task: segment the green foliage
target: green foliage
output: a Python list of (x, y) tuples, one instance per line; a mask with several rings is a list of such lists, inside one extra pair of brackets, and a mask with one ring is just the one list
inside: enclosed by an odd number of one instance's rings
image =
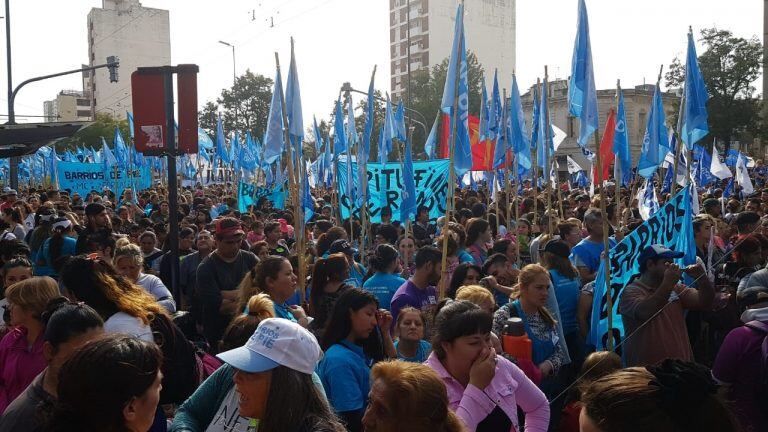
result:
[(215, 102), (211, 101), (206, 102), (199, 114), (200, 125), (215, 141), (215, 134), (217, 115), (221, 109), (224, 130), (227, 136), (236, 130), (243, 134), (248, 131), (260, 138), (264, 135), (271, 101), (274, 82), (271, 78), (247, 70), (245, 74), (238, 77), (232, 87), (223, 89)]
[(127, 144), (130, 136), (127, 120), (117, 120), (107, 113), (97, 113), (95, 121), (89, 126), (79, 131), (70, 138), (59, 142), (56, 147), (58, 152), (68, 149), (73, 150), (77, 147), (88, 147), (96, 149), (101, 148), (102, 144), (101, 139), (103, 137), (111, 148), (113, 145), (114, 132), (115, 126), (119, 127), (122, 136)]
[[(710, 135), (727, 143), (734, 139), (749, 143), (755, 136), (766, 135), (760, 120), (761, 101), (754, 96), (756, 90), (752, 84), (760, 76), (762, 61), (762, 43), (755, 37), (748, 39), (737, 37), (729, 30), (721, 30), (713, 27), (701, 31), (701, 40), (705, 47), (705, 51), (699, 54), (699, 64), (711, 97), (708, 104)], [(685, 80), (685, 65), (676, 57), (665, 76), (667, 87), (682, 87)]]

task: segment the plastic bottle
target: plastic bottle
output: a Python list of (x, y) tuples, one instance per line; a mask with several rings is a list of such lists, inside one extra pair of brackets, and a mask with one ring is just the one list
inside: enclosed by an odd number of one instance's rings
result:
[(520, 359), (532, 360), (532, 341), (528, 338), (523, 321), (518, 317), (510, 317), (505, 323), (502, 330), (502, 345), (504, 352), (515, 358)]

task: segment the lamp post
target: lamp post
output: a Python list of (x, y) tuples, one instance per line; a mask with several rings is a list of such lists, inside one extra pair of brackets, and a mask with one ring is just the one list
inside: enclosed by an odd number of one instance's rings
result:
[[(236, 60), (235, 45), (224, 41), (219, 40), (218, 42), (223, 45), (230, 47), (232, 51), (233, 69), (233, 97), (235, 92), (236, 78)], [(236, 102), (234, 106), (235, 112), (235, 119), (237, 119), (237, 104)]]
[[(5, 17), (6, 39), (7, 74), (8, 118), (8, 124), (15, 125), (15, 116), (13, 110), (13, 103), (12, 96), (13, 92), (12, 69), (11, 41), (10, 22), (10, 8), (9, 6), (10, 0), (5, 0)], [(10, 180), (10, 187), (13, 189), (18, 189), (18, 171), (19, 157), (11, 157), (10, 162), (10, 170), (9, 174)]]

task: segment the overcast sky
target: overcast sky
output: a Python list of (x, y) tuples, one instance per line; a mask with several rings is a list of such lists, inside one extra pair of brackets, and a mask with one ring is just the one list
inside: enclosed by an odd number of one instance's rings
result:
[[(142, 5), (170, 10), (172, 63), (194, 63), (199, 65), (199, 101), (201, 106), (232, 83), (231, 50), (217, 42), (223, 40), (236, 45), (238, 75), (248, 70), (274, 77), (274, 51), (278, 52), (286, 69), (289, 59), (289, 36), (295, 37), (305, 122), (311, 122), (312, 114), (327, 118), (342, 83), (349, 80), (355, 88), (366, 89), (373, 65), (378, 65), (376, 88), (389, 91), (389, 41), (388, 0), (143, 0)], [(618, 77), (625, 88), (655, 81), (659, 66), (684, 53), (688, 26), (692, 25), (696, 36), (701, 28), (713, 26), (730, 30), (742, 37), (762, 36), (763, 2), (754, 0), (644, 0), (587, 0), (597, 88), (613, 88)], [(101, 0), (11, 0), (14, 84), (34, 76), (76, 68), (87, 61), (86, 17), (92, 7), (101, 7)], [(549, 65), (550, 75), (562, 78), (568, 77), (576, 26), (577, 0), (517, 0), (517, 72), (523, 93), (543, 72), (544, 65)], [(16, 101), (16, 113), (42, 116), (44, 100), (52, 99), (60, 89), (81, 89), (79, 75), (31, 84), (21, 91)], [(0, 113), (7, 114), (6, 67), (0, 67)], [(472, 50), (472, 28), (467, 28), (467, 46)], [(511, 77), (500, 77), (501, 85), (508, 88)], [(121, 73), (121, 79), (129, 79), (128, 73)], [(452, 34), (439, 35), (450, 40)], [(466, 0), (467, 4), (482, 0)]]

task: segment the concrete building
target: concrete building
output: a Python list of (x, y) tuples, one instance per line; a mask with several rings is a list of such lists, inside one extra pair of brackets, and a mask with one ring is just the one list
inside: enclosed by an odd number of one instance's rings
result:
[(102, 0), (102, 8), (93, 8), (88, 15), (88, 47), (89, 65), (96, 65), (106, 63), (106, 58), (113, 55), (118, 56), (120, 62), (118, 83), (110, 83), (108, 68), (95, 70), (86, 88), (92, 97), (92, 110), (94, 114), (104, 112), (120, 119), (126, 118), (126, 111), (132, 111), (131, 88), (131, 75), (138, 67), (171, 65), (169, 11), (143, 7), (138, 0)]
[[(585, 169), (589, 169), (589, 163), (583, 155), (576, 140), (579, 134), (579, 120), (569, 115), (567, 96), (567, 81), (557, 80), (549, 83), (549, 111), (552, 124), (566, 133), (566, 138), (556, 151), (561, 172), (567, 172), (566, 156), (569, 155)], [(625, 103), (626, 125), (628, 131), (633, 164), (636, 165), (640, 154), (655, 86), (651, 85), (640, 85), (633, 88), (622, 89)], [(616, 108), (616, 89), (597, 90), (598, 107), (600, 111), (599, 122), (599, 131), (602, 136), (610, 108)], [(668, 126), (676, 115), (675, 110), (679, 107), (680, 97), (677, 93), (663, 92), (662, 99)], [(533, 96), (532, 89), (522, 96), (523, 110), (528, 120), (529, 134), (531, 121)], [(592, 151), (596, 151), (593, 137), (587, 147)]]
[[(452, 44), (457, 3), (456, 0), (390, 0), (390, 29), (391, 91), (393, 99), (404, 98), (407, 86), (408, 58), (408, 27), (410, 24), (410, 51), (411, 71), (430, 67), (441, 62), (450, 55)], [(492, 79), (494, 69), (498, 69), (499, 77), (510, 77), (515, 67), (515, 43), (516, 39), (515, 0), (476, 0), (465, 3), (465, 14), (464, 21), (467, 49), (475, 53), (486, 72), (487, 81)]]
[(54, 100), (44, 101), (44, 114), (46, 122), (60, 122), (87, 121), (91, 120), (92, 111), (90, 95), (83, 91), (71, 90), (61, 90)]

